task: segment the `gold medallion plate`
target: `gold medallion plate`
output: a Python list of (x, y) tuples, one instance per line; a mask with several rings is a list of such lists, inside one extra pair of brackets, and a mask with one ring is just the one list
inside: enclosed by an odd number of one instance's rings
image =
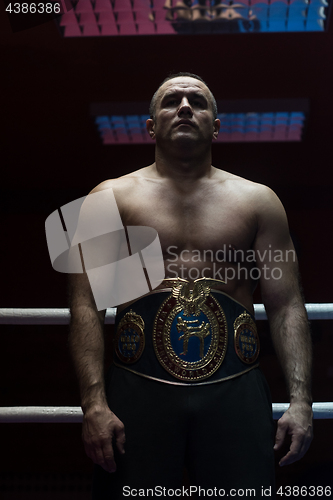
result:
[(245, 311), (234, 321), (234, 344), (236, 352), (238, 356), (244, 363), (249, 364), (254, 363), (259, 355), (260, 347), (259, 338), (256, 326), (250, 315)]
[(145, 346), (144, 321), (142, 317), (131, 310), (126, 313), (119, 323), (117, 330), (115, 341), (115, 351), (119, 359), (126, 364), (130, 364), (136, 362), (141, 356)]

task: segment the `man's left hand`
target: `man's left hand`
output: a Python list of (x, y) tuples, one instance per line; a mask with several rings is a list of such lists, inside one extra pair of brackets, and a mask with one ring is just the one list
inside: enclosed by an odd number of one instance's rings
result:
[(280, 460), (279, 465), (281, 466), (288, 465), (302, 458), (305, 454), (309, 447), (313, 437), (312, 418), (312, 409), (310, 405), (304, 402), (295, 402), (290, 404), (289, 408), (278, 421), (274, 450), (279, 450), (283, 443), (287, 434), (291, 435), (291, 443), (289, 452)]

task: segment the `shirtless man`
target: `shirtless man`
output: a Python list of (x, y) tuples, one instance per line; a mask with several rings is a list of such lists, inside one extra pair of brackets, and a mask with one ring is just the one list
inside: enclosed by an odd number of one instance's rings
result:
[[(290, 407), (278, 422), (275, 447), (269, 395), (259, 368), (255, 367), (246, 373), (209, 383), (210, 377), (186, 387), (163, 369), (168, 377), (164, 383), (115, 367), (105, 387), (103, 368), (104, 343), (103, 334), (104, 311), (97, 311), (86, 275), (70, 275), (71, 315), (70, 345), (79, 380), (83, 413), (83, 439), (87, 455), (97, 464), (93, 498), (122, 498), (126, 495), (122, 487), (141, 488), (159, 485), (176, 488), (182, 484), (182, 472), (185, 461), (188, 467), (191, 484), (213, 488), (256, 488), (258, 497), (260, 487), (274, 487), (274, 470), (273, 449), (279, 449), (287, 435), (291, 436), (290, 451), (280, 460), (280, 465), (287, 465), (301, 458), (307, 450), (312, 439), (312, 404), (310, 387), (311, 345), (306, 314), (299, 287), (297, 264), (293, 258), (283, 258), (277, 263), (271, 263), (272, 252), (276, 251), (285, 256), (293, 247), (284, 210), (277, 196), (268, 188), (211, 166), (211, 142), (217, 137), (219, 129), (215, 99), (200, 77), (181, 74), (166, 80), (154, 95), (151, 106), (151, 117), (147, 122), (147, 130), (152, 139), (156, 139), (155, 163), (128, 175), (101, 183), (92, 192), (112, 188), (124, 226), (149, 226), (158, 231), (165, 262), (166, 278), (182, 277), (193, 283), (193, 261), (200, 277), (224, 279), (226, 283), (215, 283), (214, 289), (223, 292), (220, 297), (253, 315), (253, 293), (258, 276), (275, 348), (285, 375), (290, 396)], [(239, 273), (239, 260), (231, 255), (237, 250), (256, 252), (257, 263), (246, 260), (242, 262), (243, 272)], [(232, 250), (227, 259), (200, 260), (196, 257), (208, 250), (216, 257), (223, 248)], [(227, 268), (235, 271), (233, 279), (226, 279)], [(148, 297), (152, 300), (160, 295), (154, 290)], [(245, 266), (249, 272), (256, 265), (257, 271), (246, 276)], [(279, 274), (271, 275), (272, 267), (279, 267)], [(118, 308), (118, 316), (126, 310), (124, 305)], [(171, 286), (163, 283), (158, 288), (162, 290)], [(145, 331), (146, 340), (153, 334)], [(222, 274), (216, 276), (216, 265)], [(135, 310), (136, 301), (130, 306)]]

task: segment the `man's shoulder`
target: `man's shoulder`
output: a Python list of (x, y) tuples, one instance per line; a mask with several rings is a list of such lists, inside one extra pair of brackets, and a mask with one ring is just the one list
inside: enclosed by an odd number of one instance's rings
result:
[(277, 196), (273, 190), (266, 185), (247, 179), (229, 172), (220, 170), (218, 174), (220, 181), (226, 184), (228, 188), (242, 194), (242, 195), (252, 197), (263, 202), (269, 202), (277, 198)]
[(119, 192), (123, 192), (131, 189), (144, 179), (147, 174), (147, 170), (151, 167), (144, 167), (135, 171), (116, 178), (107, 179), (99, 184), (91, 190), (90, 194), (98, 192), (109, 189), (117, 190), (115, 191)]

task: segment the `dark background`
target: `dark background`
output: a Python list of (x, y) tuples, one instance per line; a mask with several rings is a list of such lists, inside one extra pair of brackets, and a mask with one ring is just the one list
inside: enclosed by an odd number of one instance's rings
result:
[[(85, 195), (101, 181), (122, 175), (154, 162), (154, 145), (137, 145), (103, 146), (89, 112), (91, 102), (118, 101), (149, 101), (158, 85), (170, 71), (192, 71), (206, 79), (217, 100), (309, 98), (310, 109), (303, 142), (213, 144), (213, 165), (269, 186), (277, 192), (286, 208), (293, 237), (297, 247), (306, 302), (332, 302), (332, 273), (333, 91), (333, 23), (325, 33), (229, 34), (224, 35), (82, 38), (61, 38), (56, 23), (52, 22), (14, 33), (0, 2), (1, 78), (0, 82), (1, 116), (1, 268), (0, 307), (66, 307), (66, 278), (52, 269), (46, 246), (44, 224), (47, 216), (63, 204)], [(2, 424), (0, 428), (1, 450), (0, 460), (1, 482), (0, 498), (87, 498), (92, 463), (84, 456), (79, 424)], [(2, 406), (79, 405), (77, 388), (67, 349), (67, 327), (51, 326), (1, 326), (1, 369), (0, 390)], [(316, 420), (315, 437), (310, 450), (302, 461), (282, 469), (277, 466), (277, 485), (332, 485), (333, 455), (333, 420)], [(332, 323), (328, 321), (312, 322), (314, 349), (314, 401), (332, 401), (333, 364), (332, 360), (333, 344)], [(262, 341), (262, 367), (270, 384), (274, 403), (287, 401), (282, 374), (274, 355), (266, 322), (260, 322)], [(106, 329), (107, 347), (113, 330), (110, 325)], [(262, 302), (258, 291), (254, 301)]]

